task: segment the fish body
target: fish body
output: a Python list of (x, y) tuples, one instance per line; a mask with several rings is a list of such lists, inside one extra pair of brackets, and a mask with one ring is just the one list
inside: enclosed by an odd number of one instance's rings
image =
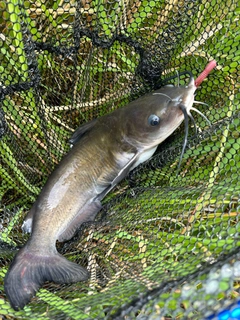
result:
[(134, 168), (151, 157), (159, 144), (174, 132), (184, 120), (183, 108), (189, 113), (194, 101), (194, 93), (196, 88), (193, 77), (188, 86), (184, 87), (165, 86), (153, 93), (147, 94), (124, 107), (116, 110), (109, 114), (88, 123), (78, 128), (70, 140), (73, 146), (50, 176), (48, 180), (26, 218), (23, 227), (25, 231), (31, 232), (31, 236), (25, 245), (16, 255), (7, 273), (4, 283), (5, 291), (12, 307), (16, 310), (23, 308), (46, 280), (58, 283), (70, 283), (87, 280), (89, 276), (88, 271), (81, 266), (69, 261), (58, 253), (56, 249), (56, 241), (65, 241), (71, 238), (83, 222), (92, 221), (101, 208), (101, 201), (106, 194)]

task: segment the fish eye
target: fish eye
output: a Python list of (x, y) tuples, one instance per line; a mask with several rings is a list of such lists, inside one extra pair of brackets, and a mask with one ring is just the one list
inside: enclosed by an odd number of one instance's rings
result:
[(148, 123), (152, 126), (155, 126), (159, 124), (160, 123), (160, 119), (157, 115), (151, 114), (153, 115), (150, 115), (148, 119)]

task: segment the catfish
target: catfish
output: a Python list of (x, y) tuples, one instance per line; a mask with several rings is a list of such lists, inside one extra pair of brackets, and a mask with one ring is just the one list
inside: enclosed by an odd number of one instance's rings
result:
[(61, 284), (85, 281), (89, 278), (89, 273), (86, 268), (68, 260), (57, 252), (56, 241), (62, 242), (71, 239), (77, 230), (84, 222), (93, 221), (101, 208), (101, 201), (106, 195), (111, 190), (134, 168), (151, 157), (160, 143), (172, 134), (184, 120), (187, 128), (187, 120), (193, 107), (195, 91), (197, 87), (192, 76), (187, 86), (177, 86), (167, 85), (154, 92), (145, 95), (123, 107), (79, 127), (70, 140), (72, 147), (49, 177), (46, 183), (24, 221), (23, 230), (32, 234), (26, 244), (19, 250), (11, 264), (5, 277), (4, 286), (6, 294), (13, 309), (18, 310), (23, 308), (31, 299), (45, 282), (49, 281)]

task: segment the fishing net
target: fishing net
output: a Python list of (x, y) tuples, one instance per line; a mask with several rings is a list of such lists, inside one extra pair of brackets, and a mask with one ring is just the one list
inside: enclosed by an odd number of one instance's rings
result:
[[(239, 172), (240, 168), (239, 151), (240, 144), (239, 131), (239, 4), (236, 0), (192, 1), (134, 1), (130, 0), (34, 1), (9, 0), (0, 2), (0, 82), (0, 150), (1, 154), (0, 219), (0, 315), (6, 319), (240, 319), (239, 290), (240, 269)], [(104, 198), (102, 209), (94, 222), (84, 224), (70, 241), (57, 244), (58, 251), (68, 259), (88, 268), (91, 274), (89, 281), (65, 285), (46, 283), (23, 310), (15, 311), (11, 308), (3, 288), (4, 277), (15, 254), (26, 242), (30, 235), (22, 233), (21, 226), (26, 215), (53, 169), (70, 147), (68, 140), (78, 126), (112, 111), (143, 95), (160, 87), (167, 82), (184, 85), (188, 82), (188, 75), (177, 76), (182, 72), (191, 71), (196, 78), (213, 58), (218, 65), (196, 91), (196, 100), (207, 103), (196, 107), (210, 120), (211, 125), (198, 114), (194, 113), (197, 129), (190, 123), (187, 147), (179, 171), (178, 166), (184, 135), (184, 126), (180, 126), (158, 149), (153, 158), (135, 169)]]

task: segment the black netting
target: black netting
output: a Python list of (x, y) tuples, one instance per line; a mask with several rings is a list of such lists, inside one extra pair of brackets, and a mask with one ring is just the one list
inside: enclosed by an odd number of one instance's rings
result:
[[(0, 314), (3, 319), (234, 319), (240, 319), (239, 290), (240, 269), (239, 174), (240, 165), (239, 152), (239, 48), (239, 4), (236, 0), (226, 1), (118, 1), (92, 0), (70, 1), (9, 1), (0, 2), (0, 151), (1, 155), (0, 170), (0, 232)], [(176, 85), (187, 85), (190, 76), (184, 72), (189, 70), (196, 79), (212, 59), (218, 63), (196, 91), (195, 100), (206, 103), (195, 105), (209, 120), (192, 111), (197, 129), (190, 120), (186, 150), (178, 170), (184, 135), (184, 123), (160, 145), (153, 157), (134, 169), (101, 201), (103, 206), (94, 221), (84, 223), (70, 240), (56, 243), (58, 251), (68, 259), (89, 270), (90, 276), (87, 281), (70, 284), (60, 284), (46, 281), (23, 310), (16, 311), (11, 308), (4, 289), (4, 278), (13, 258), (30, 237), (21, 230), (24, 219), (54, 168), (70, 149), (69, 139), (78, 126), (108, 114), (132, 101), (169, 83)], [(96, 153), (83, 169), (87, 171), (95, 164)], [(63, 203), (61, 215), (66, 215)], [(112, 133), (118, 135), (115, 127)]]

